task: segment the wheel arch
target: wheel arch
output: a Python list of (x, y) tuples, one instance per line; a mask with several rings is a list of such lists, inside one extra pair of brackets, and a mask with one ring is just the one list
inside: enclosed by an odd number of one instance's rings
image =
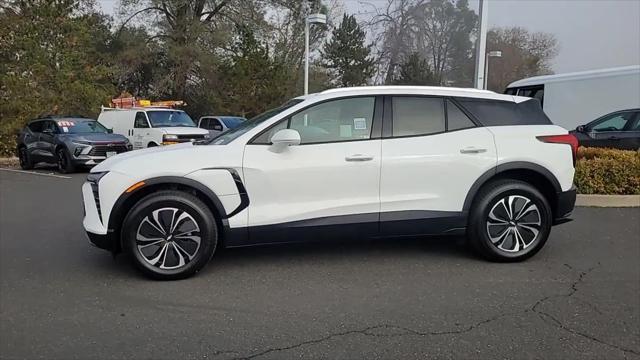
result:
[(108, 222), (108, 231), (116, 236), (117, 240), (114, 244), (116, 248), (112, 249), (115, 254), (122, 250), (122, 237), (121, 235), (122, 225), (131, 208), (139, 201), (146, 196), (156, 191), (166, 189), (182, 191), (191, 193), (203, 201), (213, 214), (216, 225), (219, 231), (220, 237), (219, 241), (223, 241), (229, 227), (226, 212), (221, 202), (216, 194), (209, 188), (197, 181), (183, 177), (165, 176), (144, 180), (144, 185), (137, 190), (131, 193), (123, 193), (115, 202), (110, 214)]
[(463, 207), (463, 211), (468, 213), (477, 195), (481, 188), (490, 182), (497, 179), (514, 179), (523, 181), (530, 184), (540, 191), (546, 198), (555, 216), (558, 198), (558, 194), (562, 191), (561, 185), (555, 176), (548, 170), (540, 165), (529, 162), (511, 162), (502, 164), (486, 172), (477, 179), (471, 187), (465, 199)]

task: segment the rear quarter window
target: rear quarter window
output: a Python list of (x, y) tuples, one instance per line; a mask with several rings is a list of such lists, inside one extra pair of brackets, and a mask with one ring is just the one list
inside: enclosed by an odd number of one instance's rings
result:
[(455, 99), (484, 126), (532, 125), (548, 125), (553, 124), (543, 111), (539, 101), (535, 99), (528, 100), (520, 103), (505, 101), (481, 99), (461, 98)]

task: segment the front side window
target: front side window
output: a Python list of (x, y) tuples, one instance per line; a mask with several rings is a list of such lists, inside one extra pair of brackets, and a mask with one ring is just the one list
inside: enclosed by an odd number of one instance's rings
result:
[(223, 128), (218, 119), (212, 118), (211, 120), (210, 118), (209, 128), (207, 129), (212, 130), (221, 131)]
[(375, 97), (359, 97), (329, 101), (309, 108), (292, 116), (290, 119), (288, 128), (296, 130), (300, 133), (301, 140), (301, 144), (307, 144), (329, 142), (335, 142), (368, 139), (370, 138), (374, 109)]
[(147, 119), (144, 113), (145, 112), (137, 112), (136, 115), (134, 125), (135, 128), (148, 128), (149, 126)]
[(147, 115), (152, 127), (194, 127), (196, 126), (194, 122), (189, 115), (182, 111), (174, 110), (176, 111), (147, 111)]
[(288, 128), (296, 130), (300, 134), (301, 144), (308, 144), (369, 139), (373, 120), (375, 97), (358, 97), (353, 98), (333, 100), (310, 107), (278, 123), (254, 140), (253, 144), (270, 144), (271, 137), (279, 130)]
[(634, 114), (635, 113), (630, 112), (624, 113), (615, 114), (604, 119), (590, 129), (597, 132), (616, 131), (622, 131), (629, 120), (633, 118)]
[(38, 133), (42, 131), (44, 123), (43, 121), (37, 121), (30, 123), (28, 126), (31, 131), (34, 132)]
[(209, 129), (209, 118), (204, 118), (200, 120), (200, 124), (199, 127), (205, 129)]
[(443, 132), (445, 131), (445, 123), (444, 104), (443, 99), (439, 98), (419, 97), (392, 97), (393, 126), (393, 136), (408, 136), (425, 135)]

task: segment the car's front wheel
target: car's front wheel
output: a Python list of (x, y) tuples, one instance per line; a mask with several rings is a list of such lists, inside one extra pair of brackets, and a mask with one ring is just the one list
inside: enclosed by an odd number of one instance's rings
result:
[(124, 247), (131, 257), (135, 266), (146, 275), (155, 279), (166, 280), (182, 279), (190, 276), (203, 268), (211, 258), (216, 248), (217, 242), (217, 232), (214, 216), (206, 205), (196, 197), (186, 192), (170, 190), (163, 190), (149, 195), (140, 200), (130, 211), (124, 222), (122, 234)]
[(58, 170), (61, 173), (69, 174), (75, 172), (75, 167), (73, 163), (70, 154), (65, 148), (61, 148), (56, 151), (56, 158)]
[(510, 262), (524, 260), (534, 255), (543, 247), (549, 235), (552, 223), (552, 214), (548, 201), (541, 192), (526, 182), (510, 179), (504, 179), (489, 183), (480, 192), (473, 205), (470, 215), (468, 234), (470, 243), (479, 254), (488, 259), (494, 261)]

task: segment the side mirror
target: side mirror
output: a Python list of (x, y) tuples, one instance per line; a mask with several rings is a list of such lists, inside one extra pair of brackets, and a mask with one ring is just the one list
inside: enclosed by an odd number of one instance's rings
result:
[(54, 131), (51, 129), (44, 129), (42, 132), (43, 134), (52, 135), (54, 134)]
[(107, 129), (107, 133), (112, 134), (113, 133), (113, 129), (109, 128)]
[(294, 146), (299, 145), (301, 141), (300, 135), (297, 130), (289, 129), (282, 129), (277, 132), (272, 136), (271, 141), (273, 146), (279, 149), (283, 149), (289, 146)]
[(576, 127), (576, 131), (578, 132), (582, 132), (581, 133), (586, 131), (586, 129), (584, 125), (580, 125)]
[(214, 125), (213, 128), (213, 130), (218, 131), (222, 131), (223, 129), (221, 125)]

